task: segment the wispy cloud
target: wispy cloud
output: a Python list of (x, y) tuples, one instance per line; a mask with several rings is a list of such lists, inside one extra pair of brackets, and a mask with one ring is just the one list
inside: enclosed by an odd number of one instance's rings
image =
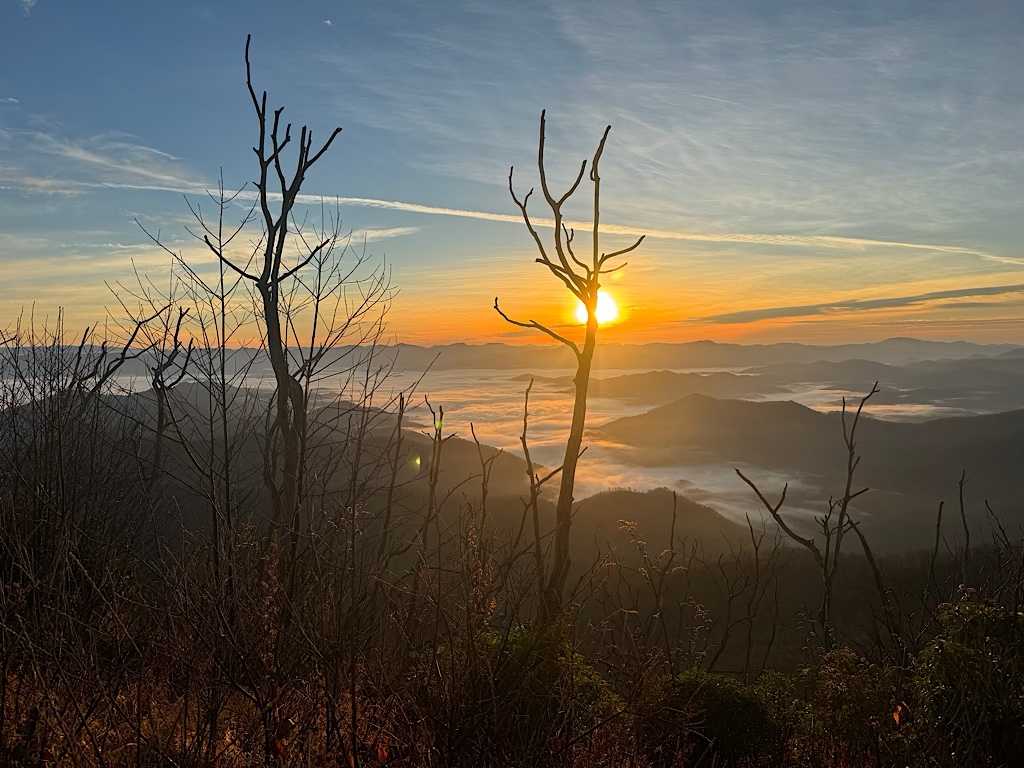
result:
[(421, 230), (417, 227), (394, 227), (390, 228), (370, 229), (354, 230), (350, 236), (350, 242), (357, 244), (361, 242), (375, 242), (404, 236), (414, 234)]
[[(137, 155), (142, 162), (133, 162), (90, 149), (80, 144), (43, 136), (41, 150), (82, 162), (114, 175), (106, 181), (93, 181), (23, 176), (16, 179), (27, 191), (72, 194), (90, 189), (116, 189), (205, 195), (212, 186), (199, 182), (171, 164), (174, 158), (157, 150), (130, 144), (116, 143), (112, 147)], [(862, 251), (873, 248), (906, 249), (977, 257), (1016, 266), (1024, 266), (1024, 259), (958, 245), (823, 235), (686, 231), (657, 229), (603, 222), (601, 229), (603, 234), (680, 241)], [(297, 197), (299, 204), (318, 205), (325, 201), (342, 206), (365, 207), (428, 215), (520, 224), (524, 220), (518, 215), (430, 205), (405, 201), (345, 196), (302, 194)], [(566, 220), (565, 225), (577, 231), (590, 232), (592, 222)], [(531, 217), (532, 224), (541, 228), (553, 228), (554, 220), (546, 217)], [(238, 195), (238, 200), (253, 200), (257, 196), (253, 190), (245, 190)], [(146, 160), (155, 161), (147, 166)]]
[(4, 103), (15, 104), (20, 104), (19, 100), (13, 97), (8, 97), (2, 100)]
[[(1024, 259), (958, 244), (911, 240), (877, 239), (819, 232), (720, 231), (691, 228), (661, 228), (624, 224), (609, 214), (601, 226), (611, 248), (641, 234), (660, 243), (649, 250), (660, 258), (667, 277), (684, 253), (692, 274), (687, 281), (691, 311), (719, 313), (682, 322), (694, 325), (718, 324), (737, 327), (770, 318), (813, 318), (876, 309), (931, 304), (972, 296), (990, 296), (1019, 290), (1014, 272), (1024, 265)], [(190, 170), (186, 161), (118, 132), (74, 139), (52, 128), (1, 131), (0, 186), (21, 190), (26, 201), (37, 201), (45, 195), (79, 195), (98, 202), (96, 191), (170, 192), (203, 198), (216, 185)], [(523, 228), (519, 214), (372, 197), (305, 194), (299, 197), (300, 204), (318, 207), (322, 204), (394, 211), (396, 216), (366, 215), (374, 227), (352, 233), (353, 242), (379, 242), (420, 232), (421, 217), (475, 220)], [(866, 295), (900, 294), (894, 298), (810, 303), (835, 292), (828, 281), (836, 275), (825, 265), (841, 255), (853, 255), (859, 264), (883, 265)], [(434, 307), (438, 302), (437, 255), (416, 263), (427, 265), (420, 275), (411, 261), (401, 265), (406, 304), (416, 297), (415, 285), (430, 289), (421, 304)], [(442, 271), (447, 287), (459, 286), (446, 301), (456, 307), (483, 282), (465, 255), (454, 268)], [(1003, 281), (1014, 285), (956, 291), (928, 291), (949, 286), (949, 282), (918, 283), (923, 268), (931, 278), (953, 278), (948, 270), (957, 270), (958, 277), (975, 283)], [(737, 254), (756, 255), (771, 272), (756, 278), (760, 285), (752, 286), (754, 273), (718, 275), (737, 271)], [(722, 313), (731, 306), (748, 306), (764, 295), (778, 295), (786, 306)], [(522, 265), (516, 262), (508, 276), (499, 275), (490, 261), (485, 282), (506, 285), (515, 281)], [(669, 332), (679, 328), (678, 312), (647, 316)], [(999, 275), (978, 266), (980, 260), (1013, 266)], [(568, 221), (567, 225), (582, 233), (590, 231), (589, 221)], [(857, 294), (857, 277), (845, 279), (846, 296)], [(551, 228), (555, 222), (540, 215), (532, 220), (537, 227)], [(765, 294), (763, 282), (775, 280), (784, 289)], [(257, 193), (250, 187), (239, 194), (238, 201), (252, 201)], [(714, 248), (681, 248), (680, 243), (709, 244)], [(101, 242), (125, 237), (116, 233)], [(154, 205), (160, 205), (159, 196), (152, 195)]]
[(143, 145), (133, 137), (122, 133), (110, 132), (84, 138), (70, 138), (57, 131), (34, 128), (4, 128), (0, 127), (0, 186), (29, 193), (71, 195), (97, 188), (131, 188), (176, 191), (203, 189), (208, 186), (178, 158), (154, 148)]
[(23, 16), (30, 16), (38, 0), (18, 0), (21, 12)]
[(333, 23), (331, 19), (324, 19), (322, 22), (325, 26), (329, 27), (333, 26)]
[[(472, 181), (498, 195), (497, 163), (528, 164), (535, 151), (537, 114), (548, 106), (550, 161), (586, 155), (606, 122), (615, 126), (606, 159), (606, 209), (610, 218), (656, 229), (867, 235), (898, 241), (958, 239), (957, 232), (973, 225), (994, 251), (1003, 249), (995, 229), (980, 225), (994, 215), (1008, 215), (1022, 204), (1021, 170), (1024, 160), (1016, 132), (1024, 113), (1008, 60), (1018, 60), (1010, 25), (1001, 33), (991, 21), (932, 16), (922, 24), (880, 5), (862, 14), (845, 13), (836, 2), (814, 6), (784, 2), (768, 17), (749, 2), (709, 11), (698, 3), (650, 3), (643, 12), (624, 14), (617, 3), (595, 2), (581, 15), (573, 3), (544, 3), (528, 12), (502, 4), (454, 3), (437, 20), (405, 9), (379, 21), (388, 42), (373, 40), (376, 52), (357, 45), (317, 55), (322, 66), (338, 71), (349, 86), (340, 97), (331, 79), (323, 79), (324, 98), (352, 103), (338, 106), (366, 126), (388, 133), (408, 148), (407, 162), (436, 174)], [(443, 40), (429, 31), (443, 23)], [(307, 78), (297, 61), (295, 77)]]
[(1013, 285), (989, 286), (938, 291), (910, 296), (891, 297), (872, 299), (839, 301), (799, 306), (774, 307), (739, 311), (691, 319), (701, 323), (735, 324), (752, 323), (756, 321), (864, 311), (869, 310), (907, 307), (959, 298), (1013, 294), (1024, 292), (1024, 283)]
[(31, 143), (37, 151), (67, 160), (115, 182), (123, 178), (168, 187), (194, 186), (197, 178), (185, 172), (176, 158), (164, 152), (135, 143), (127, 137), (115, 134), (101, 135), (87, 141), (74, 141), (39, 131), (32, 131), (30, 137)]

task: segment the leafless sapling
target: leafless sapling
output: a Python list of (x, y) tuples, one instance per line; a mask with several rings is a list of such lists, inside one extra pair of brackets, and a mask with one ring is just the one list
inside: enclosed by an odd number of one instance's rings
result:
[(538, 149), (538, 167), (541, 191), (553, 217), (553, 234), (551, 243), (546, 245), (527, 209), (533, 189), (520, 199), (513, 186), (513, 168), (509, 174), (509, 191), (539, 252), (536, 262), (545, 266), (587, 310), (583, 346), (533, 319), (522, 321), (511, 318), (501, 310), (496, 296), (494, 308), (504, 320), (516, 326), (540, 331), (569, 348), (576, 360), (575, 391), (572, 420), (562, 465), (551, 564), (544, 589), (543, 613), (549, 619), (561, 609), (563, 593), (570, 566), (569, 544), (576, 466), (580, 456), (586, 417), (588, 388), (598, 332), (597, 304), (603, 276), (624, 267), (625, 262), (609, 267), (609, 262), (636, 249), (643, 240), (643, 235), (629, 246), (609, 252), (602, 252), (600, 246), (600, 182), (599, 165), (611, 126), (607, 126), (590, 163), (589, 179), (593, 186), (592, 251), (590, 257), (579, 257), (573, 247), (574, 231), (563, 218), (563, 206), (578, 189), (587, 170), (587, 159), (582, 162), (575, 180), (561, 196), (556, 197), (548, 185), (545, 163), (545, 112), (541, 113)]
[(846, 477), (843, 495), (838, 499), (830, 498), (828, 512), (815, 519), (823, 535), (824, 547), (820, 547), (813, 537), (805, 537), (796, 532), (780, 513), (785, 500), (788, 485), (783, 489), (779, 501), (774, 505), (769, 502), (757, 485), (736, 468), (736, 473), (755, 493), (767, 511), (786, 537), (809, 551), (819, 568), (822, 580), (822, 603), (817, 616), (825, 649), (830, 650), (834, 644), (833, 603), (835, 578), (839, 568), (842, 545), (845, 534), (855, 527), (848, 514), (851, 501), (866, 492), (868, 488), (854, 490), (854, 478), (861, 456), (857, 453), (856, 432), (865, 404), (879, 391), (877, 381), (869, 393), (862, 398), (852, 419), (848, 422), (846, 402), (843, 398), (842, 420), (843, 436), (847, 456)]

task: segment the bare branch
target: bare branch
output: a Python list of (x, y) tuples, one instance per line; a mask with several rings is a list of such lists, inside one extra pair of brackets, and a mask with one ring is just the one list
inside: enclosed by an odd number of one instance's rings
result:
[(258, 282), (259, 278), (251, 274), (240, 268), (224, 256), (218, 248), (214, 246), (208, 236), (204, 236), (203, 241), (222, 263), (241, 276), (254, 282)]
[(787, 524), (780, 514), (781, 507), (783, 506), (788, 488), (788, 484), (785, 485), (778, 502), (774, 506), (768, 501), (758, 487), (737, 468), (735, 472), (755, 493), (775, 522), (789, 538), (808, 549), (819, 563), (823, 560), (821, 552), (812, 540), (800, 536)]
[(308, 265), (323, 249), (331, 243), (333, 239), (329, 238), (312, 249), (309, 255), (297, 265), (280, 276), (282, 281), (291, 277)]
[(503, 319), (509, 323), (519, 327), (535, 329), (544, 333), (567, 346), (579, 357), (581, 353), (576, 343), (564, 337), (532, 319), (526, 322), (516, 321), (505, 314), (500, 308), (498, 302), (498, 298), (496, 295), (494, 304), (494, 308)]
[(642, 235), (631, 245), (625, 248), (601, 256), (598, 262), (600, 267), (602, 266), (608, 261), (612, 259), (626, 254), (638, 248), (645, 239), (646, 235)]

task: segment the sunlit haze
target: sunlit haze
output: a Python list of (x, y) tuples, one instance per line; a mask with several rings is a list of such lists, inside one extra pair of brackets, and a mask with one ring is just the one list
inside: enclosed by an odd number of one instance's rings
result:
[[(133, 270), (166, 284), (170, 259), (141, 231), (140, 224), (203, 269), (213, 270), (210, 253), (184, 228), (192, 221), (184, 198), (206, 209), (221, 172), (228, 188), (240, 188), (258, 176), (252, 152), (258, 130), (245, 87), (243, 48), (251, 32), (254, 80), (296, 126), (308, 122), (319, 139), (340, 125), (343, 134), (302, 186), (315, 217), (322, 199), (342, 219), (358, 252), (385, 259), (398, 292), (388, 315), (388, 338), (414, 343), (551, 342), (505, 322), (491, 308), (496, 294), (510, 316), (575, 327), (564, 286), (543, 267), (507, 189), (510, 166), (521, 194), (538, 185), (536, 153), (539, 112), (548, 109), (548, 180), (562, 191), (611, 124), (602, 164), (602, 251), (611, 251), (647, 235), (624, 269), (603, 279), (620, 311), (602, 317), (604, 341), (799, 341), (825, 344), (897, 337), (1024, 342), (1024, 163), (1020, 127), (1024, 120), (1024, 5), (1017, 3), (851, 2), (682, 2), (368, 3), (306, 2), (287, 9), (266, 1), (96, 4), (22, 0), (0, 7), (0, 257), (4, 266), (0, 311), (9, 323), (23, 310), (50, 317), (62, 305), (72, 328), (124, 314), (107, 286), (134, 280)], [(566, 211), (580, 243), (588, 243), (592, 204), (585, 182)], [(543, 237), (550, 214), (538, 190), (529, 205)], [(228, 212), (242, 216), (244, 198)]]
[[(598, 292), (598, 299), (596, 309), (596, 318), (599, 325), (605, 325), (616, 320), (619, 315), (618, 308), (612, 296), (604, 290)], [(580, 323), (586, 323), (588, 318), (585, 305), (580, 301), (578, 301), (575, 313), (576, 320)]]

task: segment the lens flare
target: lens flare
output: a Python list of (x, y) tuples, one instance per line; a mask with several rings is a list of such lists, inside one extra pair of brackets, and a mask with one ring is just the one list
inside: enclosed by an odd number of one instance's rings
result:
[[(615, 320), (618, 316), (618, 308), (613, 298), (607, 292), (600, 290), (598, 294), (596, 313), (596, 318), (599, 325), (607, 324)], [(582, 324), (587, 322), (587, 313), (585, 305), (581, 302), (578, 302), (575, 314), (576, 320)]]

